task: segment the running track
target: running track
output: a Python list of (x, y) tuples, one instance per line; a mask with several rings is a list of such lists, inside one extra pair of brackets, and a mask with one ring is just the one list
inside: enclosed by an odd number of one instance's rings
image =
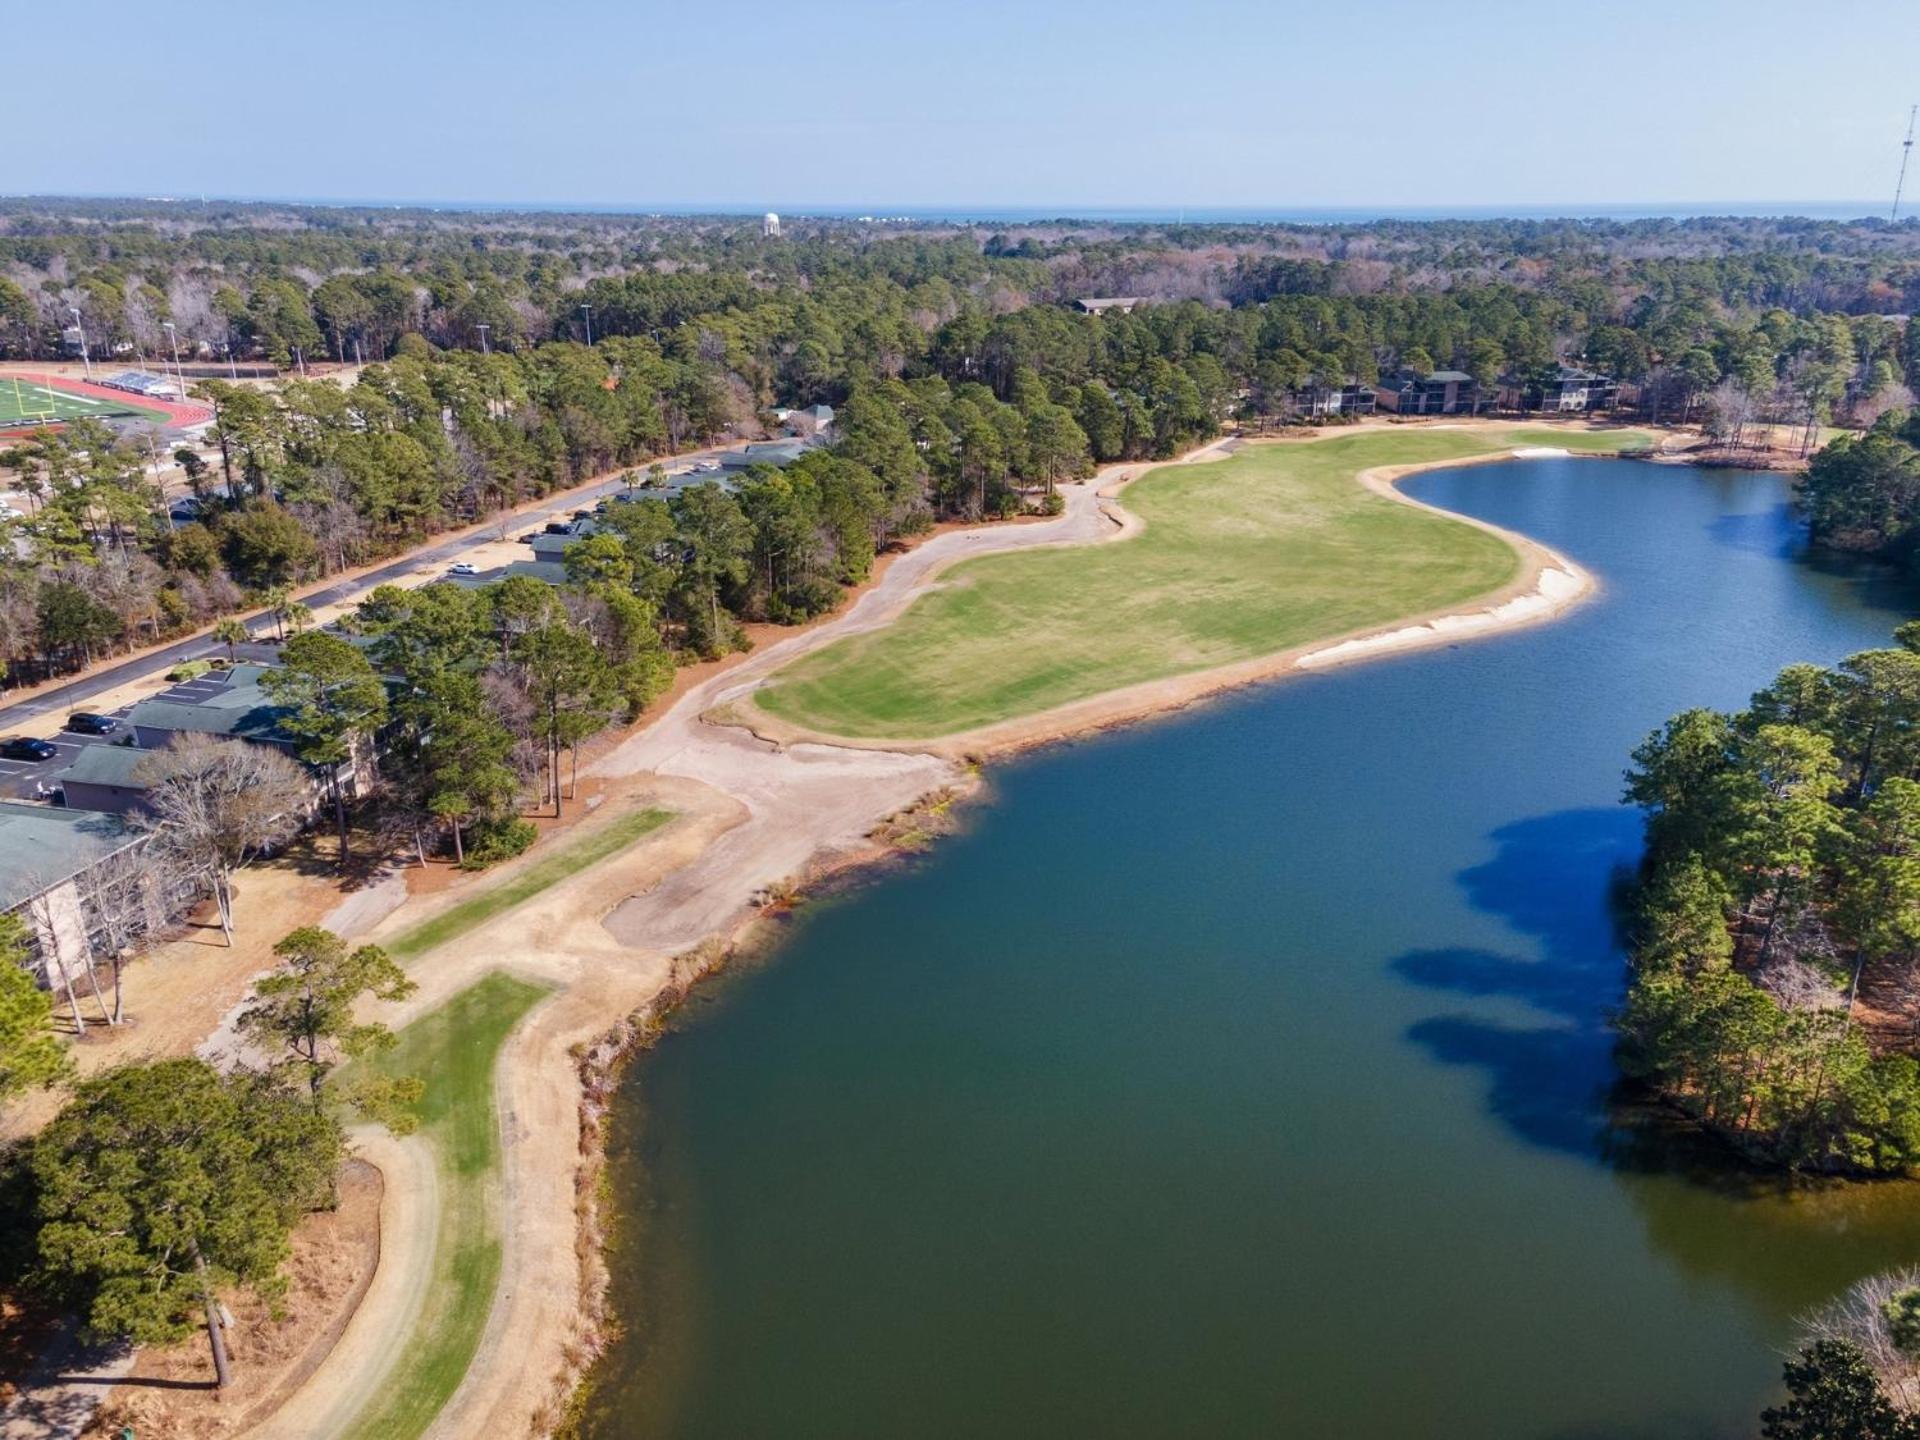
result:
[[(23, 382), (43, 385), (70, 393), (112, 401), (142, 409), (164, 412), (169, 428), (183, 428), (206, 423), (213, 418), (213, 409), (200, 403), (147, 398), (82, 380), (37, 373), (8, 371), (0, 379), (16, 378)], [(17, 434), (43, 427), (36, 425), (26, 425), (7, 429), (0, 434)]]

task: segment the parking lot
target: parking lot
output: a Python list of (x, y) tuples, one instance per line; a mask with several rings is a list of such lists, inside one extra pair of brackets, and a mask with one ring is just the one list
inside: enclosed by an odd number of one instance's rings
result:
[[(102, 736), (79, 734), (64, 730), (47, 738), (59, 752), (54, 756), (38, 762), (0, 758), (0, 798), (20, 800), (49, 799), (57, 789), (60, 776), (70, 767), (82, 749), (88, 746), (132, 742), (132, 732), (125, 722), (132, 705), (124, 705), (114, 711), (92, 710), (87, 713), (103, 714), (122, 722), (113, 734)], [(203, 677), (173, 685), (150, 698), (185, 704), (200, 703), (223, 686), (223, 672), (213, 672)]]
[[(115, 733), (105, 736), (84, 735), (63, 731), (49, 739), (59, 752), (56, 756), (37, 762), (0, 758), (0, 798), (31, 800), (47, 797), (52, 791), (59, 776), (70, 767), (81, 750), (87, 746), (114, 743), (125, 739), (131, 733), (123, 727)], [(124, 720), (124, 714), (116, 714), (115, 718)]]

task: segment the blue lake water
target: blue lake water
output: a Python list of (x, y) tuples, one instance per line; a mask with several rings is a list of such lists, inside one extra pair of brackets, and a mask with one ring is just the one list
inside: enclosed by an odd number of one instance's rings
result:
[(1784, 1191), (1680, 1160), (1612, 1107), (1608, 1014), (1623, 984), (1608, 889), (1638, 854), (1638, 817), (1616, 804), (1627, 751), (1670, 713), (1689, 705), (1738, 706), (1781, 665), (1883, 644), (1912, 601), (1895, 582), (1808, 566), (1778, 477), (1567, 458), (1435, 472), (1408, 486), (1415, 496), (1541, 537), (1597, 572), (1603, 594), (1562, 622), (1466, 646), (1265, 686), (1157, 723), (1038, 753), (991, 771), (993, 801), (924, 860), (805, 913), (779, 951), (700, 992), (627, 1080), (616, 1125), (613, 1182), (628, 1219), (614, 1255), (616, 1301), (629, 1328), (603, 1368), (588, 1432), (612, 1437), (1406, 1437), (1712, 1437), (1750, 1434), (1798, 1312), (1872, 1269), (1920, 1258), (1920, 1190), (1904, 1184)]

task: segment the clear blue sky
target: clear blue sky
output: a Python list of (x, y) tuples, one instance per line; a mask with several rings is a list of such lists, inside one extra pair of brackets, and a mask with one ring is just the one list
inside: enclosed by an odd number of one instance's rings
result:
[(267, 196), (743, 207), (869, 206), (1451, 206), (1874, 199), (1890, 196), (1908, 105), (1920, 100), (1920, 0), (1524, 0), (1319, 0), (827, 0), (781, 6), (757, 0), (200, 0), (63, 4), (12, 0), (0, 41), (0, 190), (10, 193)]

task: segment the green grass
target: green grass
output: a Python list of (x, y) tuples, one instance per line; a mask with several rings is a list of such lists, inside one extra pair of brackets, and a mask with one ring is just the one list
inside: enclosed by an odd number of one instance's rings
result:
[(573, 874), (611, 856), (672, 819), (675, 811), (650, 807), (620, 817), (592, 835), (537, 858), (510, 879), (485, 890), (398, 935), (384, 947), (400, 960), (412, 959), (467, 932), (532, 897)]
[(1483, 530), (1380, 497), (1354, 483), (1357, 472), (1373, 466), (1468, 458), (1522, 445), (1611, 451), (1647, 445), (1644, 432), (1408, 430), (1378, 429), (1305, 444), (1250, 446), (1226, 461), (1158, 469), (1127, 489), (1125, 504), (1146, 522), (1144, 534), (1115, 545), (989, 555), (955, 567), (890, 626), (830, 644), (777, 672), (755, 701), (771, 714), (828, 734), (877, 738), (927, 738), (954, 734), (1152, 680), (1209, 669), (1465, 601), (1496, 589), (1517, 574), (1519, 559), (1507, 543)]
[(441, 1211), (430, 1284), (418, 1322), (377, 1393), (346, 1433), (348, 1440), (413, 1440), (432, 1423), (463, 1379), (484, 1330), (501, 1269), (502, 1252), (498, 1209), (499, 1123), (494, 1101), (493, 1072), (500, 1045), (549, 988), (495, 972), (401, 1030), (395, 1048), (368, 1063), (387, 1075), (420, 1075), (427, 1087), (416, 1107), (420, 1132), (434, 1149)]
[(90, 417), (98, 418), (131, 413), (163, 418), (163, 413), (126, 401), (76, 395), (36, 382), (0, 374), (0, 428)]

